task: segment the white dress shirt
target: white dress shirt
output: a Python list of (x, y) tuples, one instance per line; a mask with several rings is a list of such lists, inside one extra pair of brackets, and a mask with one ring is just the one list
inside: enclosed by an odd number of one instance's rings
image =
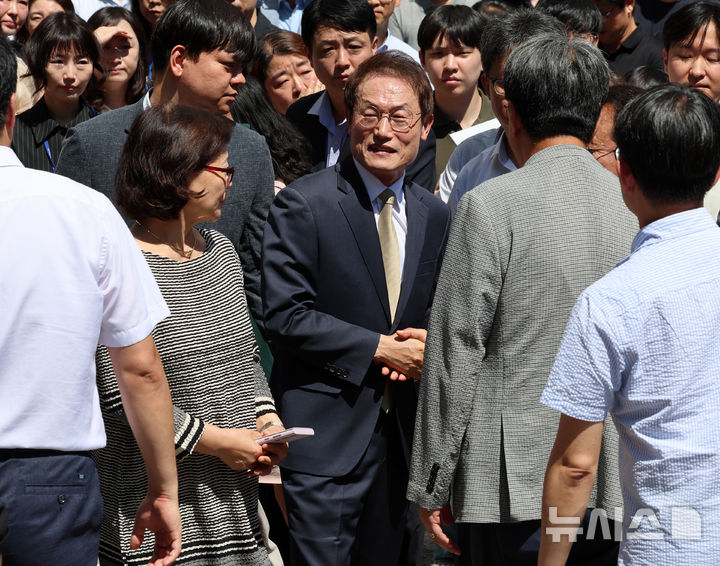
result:
[[(407, 231), (407, 223), (406, 206), (403, 189), (405, 174), (393, 184), (389, 186), (384, 185), (380, 180), (369, 172), (363, 167), (353, 158), (358, 171), (367, 191), (373, 208), (376, 225), (378, 225), (383, 203), (379, 197), (383, 191), (389, 188), (395, 195), (395, 202), (393, 206), (392, 220), (396, 233), (399, 249), (399, 257), (400, 265), (404, 267), (405, 252)], [(404, 272), (403, 268), (400, 272)]]

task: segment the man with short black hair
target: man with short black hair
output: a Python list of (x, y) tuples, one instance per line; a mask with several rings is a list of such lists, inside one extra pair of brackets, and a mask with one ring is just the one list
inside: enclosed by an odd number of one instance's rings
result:
[[(440, 510), (452, 494), (456, 522), (468, 523), (470, 548), (463, 548), (474, 564), (535, 563), (538, 551), (543, 473), (537, 464), (549, 455), (557, 417), (538, 401), (570, 311), (579, 293), (623, 257), (632, 239), (633, 221), (621, 201), (616, 178), (600, 166), (586, 149), (608, 88), (609, 70), (599, 50), (583, 39), (570, 40), (564, 33), (540, 35), (511, 52), (504, 69), (504, 88), (508, 106), (508, 136), (513, 142), (520, 168), (479, 185), (460, 199), (446, 251), (431, 314), (414, 439), (408, 498), (421, 506), (421, 518), (439, 545), (456, 552), (460, 551), (440, 530)], [(621, 500), (612, 430), (605, 437), (603, 468), (593, 505), (612, 513)], [(616, 564), (617, 543), (602, 540), (585, 542), (577, 547), (572, 563)]]
[(539, 0), (536, 7), (561, 21), (566, 27), (570, 37), (578, 37), (588, 40), (597, 46), (602, 24), (602, 16), (596, 5), (590, 0)]
[[(377, 44), (375, 15), (367, 0), (315, 0), (307, 6), (303, 15), (302, 37), (310, 55), (310, 59), (318, 80), (325, 85), (325, 90), (301, 98), (289, 107), (286, 116), (309, 141), (312, 151), (312, 161), (315, 170), (330, 167), (350, 156), (347, 114), (344, 98), (345, 85), (358, 66), (376, 52)], [(416, 159), (406, 172), (409, 179), (430, 191), (435, 188), (435, 137), (432, 133), (422, 141)]]
[[(23, 167), (10, 147), (15, 119), (15, 54), (6, 40), (0, 37), (0, 239), (5, 242), (18, 241), (19, 245), (5, 245), (0, 251), (0, 263), (9, 268), (0, 280), (0, 452), (0, 498), (7, 506), (7, 519), (0, 504), (0, 550), (5, 566), (93, 566), (97, 562), (102, 505), (98, 474), (89, 451), (104, 447), (106, 439), (96, 386), (95, 353), (99, 342), (107, 346), (116, 374), (125, 412), (144, 459), (148, 478), (147, 496), (139, 504), (130, 546), (139, 549), (147, 529), (156, 532), (152, 566), (169, 566), (180, 553), (180, 522), (177, 477), (173, 444), (173, 415), (169, 388), (151, 333), (155, 325), (171, 314), (143, 257), (117, 211), (105, 196), (62, 177)], [(36, 230), (26, 230), (30, 218), (39, 225)]]
[[(177, 0), (157, 22), (152, 38), (151, 47), (154, 65), (154, 87), (143, 99), (134, 104), (96, 117), (69, 130), (55, 171), (113, 197), (117, 164), (130, 126), (137, 115), (150, 106), (170, 102), (203, 109), (214, 113), (227, 114), (237, 92), (236, 87), (244, 83), (244, 71), (255, 50), (254, 33), (247, 20), (237, 9), (224, 0)], [(258, 325), (262, 327), (262, 316), (260, 300), (260, 252), (262, 232), (269, 207), (274, 194), (274, 176), (269, 151), (263, 137), (245, 127), (236, 124), (228, 149), (230, 166), (235, 168), (236, 178), (244, 180), (228, 192), (221, 218), (212, 225), (231, 240), (242, 262), (248, 306)]]
[(345, 91), (351, 154), (333, 166), (299, 179), (278, 193), (271, 208), (263, 241), (263, 297), (267, 330), (275, 357), (272, 375), (273, 393), (286, 426), (312, 426), (316, 432), (312, 440), (293, 442), (281, 469), (293, 546), (293, 566), (410, 566), (420, 564), (423, 535), (416, 508), (404, 499), (416, 402), (415, 382), (422, 366), (426, 320), (449, 226), (449, 212), (443, 203), (408, 179), (406, 172), (432, 125), (432, 89), (422, 68), (404, 54), (390, 50), (364, 61), (349, 79)]
[[(628, 258), (582, 293), (571, 315), (541, 402), (562, 413), (555, 443), (548, 462), (543, 499), (543, 536), (539, 565), (563, 564), (572, 543), (566, 534), (553, 541), (552, 531), (568, 533), (578, 526), (595, 476), (606, 415), (612, 415), (620, 440), (620, 463), (625, 515), (619, 563), (632, 566), (668, 564), (716, 564), (720, 553), (720, 524), (716, 516), (720, 501), (720, 397), (717, 393), (717, 368), (712, 362), (720, 348), (720, 263), (717, 259), (720, 230), (702, 208), (704, 194), (717, 179), (720, 165), (720, 108), (708, 98), (682, 85), (661, 86), (635, 99), (619, 114), (614, 128), (619, 151), (618, 170), (623, 199), (641, 226)], [(647, 148), (666, 148), (662, 153)]]
[(602, 26), (599, 37), (599, 46), (603, 52), (611, 68), (620, 75), (624, 75), (638, 67), (645, 66), (662, 69), (662, 46), (637, 25), (634, 18), (635, 0), (593, 0), (602, 15)]

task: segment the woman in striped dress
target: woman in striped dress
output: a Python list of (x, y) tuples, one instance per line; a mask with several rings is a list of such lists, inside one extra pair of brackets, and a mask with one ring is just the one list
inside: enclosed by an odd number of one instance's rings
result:
[[(193, 228), (196, 223), (218, 220), (234, 171), (228, 167), (226, 147), (233, 129), (232, 122), (199, 110), (169, 105), (146, 110), (132, 125), (119, 165), (116, 200), (127, 216), (138, 219), (131, 229), (150, 267), (172, 314), (152, 332), (170, 384), (174, 405), (181, 516), (183, 524), (183, 550), (177, 564), (269, 566), (269, 562), (260, 531), (257, 512), (257, 476), (269, 472), (272, 466), (287, 453), (287, 445), (257, 445), (256, 438), (282, 429), (259, 360), (244, 294), (242, 268), (231, 242), (214, 230)], [(108, 439), (107, 447), (95, 454), (105, 506), (100, 549), (100, 564), (147, 565), (153, 547), (148, 540), (137, 550), (130, 547), (134, 508), (145, 490), (142, 459), (122, 412), (121, 401), (107, 352), (98, 351), (98, 383)]]

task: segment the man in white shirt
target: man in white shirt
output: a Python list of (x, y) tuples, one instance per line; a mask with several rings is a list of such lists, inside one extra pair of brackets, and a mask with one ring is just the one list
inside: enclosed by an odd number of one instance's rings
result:
[(390, 34), (388, 30), (390, 17), (391, 17), (396, 7), (400, 5), (400, 0), (368, 0), (369, 5), (373, 8), (377, 27), (376, 37), (378, 41), (377, 50), (378, 53), (386, 50), (393, 49), (401, 51), (411, 57), (420, 65), (420, 61), (418, 51), (400, 39)]
[[(88, 451), (105, 446), (105, 437), (95, 380), (95, 353), (98, 342), (108, 346), (118, 378), (127, 415), (145, 459), (148, 476), (148, 493), (138, 509), (131, 547), (140, 547), (146, 528), (156, 532), (153, 565), (171, 565), (180, 552), (180, 521), (177, 497), (177, 477), (174, 453), (172, 404), (163, 368), (150, 334), (154, 326), (170, 313), (135, 242), (112, 204), (99, 193), (62, 177), (24, 168), (10, 147), (14, 123), (15, 58), (9, 43), (0, 38), (0, 239), (7, 243), (0, 252), (0, 263), (8, 270), (0, 280), (0, 420), (0, 497), (8, 507), (9, 535), (3, 549), (5, 566), (96, 565), (102, 504), (97, 473)], [(28, 229), (28, 218), (33, 220), (34, 229)]]

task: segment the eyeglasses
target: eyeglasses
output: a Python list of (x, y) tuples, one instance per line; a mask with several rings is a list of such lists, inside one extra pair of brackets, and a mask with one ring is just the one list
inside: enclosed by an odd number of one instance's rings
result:
[[(406, 133), (410, 131), (420, 119), (422, 112), (412, 113), (409, 116), (405, 114), (395, 114), (376, 112), (368, 110), (360, 114), (356, 124), (365, 129), (370, 129), (374, 128), (379, 124), (383, 117), (387, 117), (389, 123), (392, 130), (398, 133)], [(412, 116), (418, 116), (416, 120), (412, 120)]]
[(492, 87), (496, 94), (500, 96), (504, 96), (505, 94), (504, 83), (504, 79), (502, 78), (493, 79), (488, 76), (489, 81)]
[[(234, 167), (228, 167), (226, 168), (208, 165), (203, 168), (205, 170), (213, 173), (214, 174), (221, 173), (225, 174), (224, 178), (226, 189), (230, 187), (231, 185), (235, 170)], [(221, 175), (217, 175), (218, 177), (223, 178)]]
[(617, 148), (609, 148), (601, 147), (595, 148), (587, 147), (588, 150), (593, 156), (597, 161), (609, 155), (613, 154), (617, 160), (619, 151)]
[(621, 7), (621, 6), (617, 4), (612, 7), (612, 8), (605, 12), (601, 12), (601, 17), (604, 19), (608, 18), (612, 13)]

